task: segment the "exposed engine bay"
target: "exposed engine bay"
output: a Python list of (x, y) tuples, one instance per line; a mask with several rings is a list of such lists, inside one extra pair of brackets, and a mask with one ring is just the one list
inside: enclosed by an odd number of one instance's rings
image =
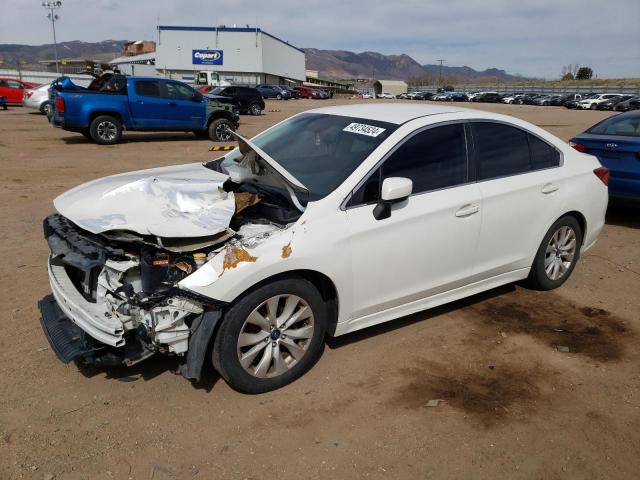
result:
[[(301, 215), (301, 207), (290, 190), (272, 180), (270, 185), (247, 181), (252, 175), (246, 175), (237, 182), (220, 167), (219, 160), (195, 167), (191, 166), (162, 175), (113, 176), (100, 184), (88, 183), (80, 193), (75, 189), (57, 198), (55, 204), (59, 212), (44, 219), (44, 233), (51, 251), (49, 271), (53, 294), (47, 304), (41, 303), (43, 326), (56, 353), (65, 362), (80, 358), (86, 363), (102, 365), (132, 365), (157, 353), (184, 356), (194, 348), (201, 357), (207, 345), (195, 345), (198, 329), (212, 331), (201, 334), (207, 342), (224, 307), (222, 303), (180, 287), (179, 282), (196, 271), (217, 255), (231, 251), (245, 252), (244, 246), (253, 246), (274, 234), (288, 229)], [(181, 372), (189, 379), (199, 379), (202, 359), (195, 366), (187, 359)], [(86, 197), (87, 190), (97, 199), (90, 205), (75, 198), (76, 194)], [(65, 337), (64, 347), (56, 348), (55, 335)], [(74, 325), (56, 326), (54, 318), (61, 322), (70, 319)], [(72, 342), (67, 336), (74, 327), (78, 338)], [(254, 165), (247, 168), (255, 175), (264, 174)], [(213, 325), (202, 326), (206, 318), (214, 319)], [(197, 169), (198, 175), (186, 175)], [(96, 218), (94, 211), (104, 213)]]

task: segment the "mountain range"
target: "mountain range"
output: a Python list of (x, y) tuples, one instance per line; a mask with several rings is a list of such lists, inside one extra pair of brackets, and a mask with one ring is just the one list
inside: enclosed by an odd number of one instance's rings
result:
[[(427, 83), (438, 81), (440, 74), (440, 66), (431, 64), (422, 65), (407, 54), (387, 55), (370, 51), (359, 53), (343, 50), (324, 50), (313, 48), (305, 48), (306, 68), (319, 71), (321, 77), (335, 79), (373, 78), (421, 81)], [(72, 41), (59, 43), (57, 50), (60, 59), (90, 59), (101, 62), (106, 62), (121, 55), (125, 40), (107, 40), (99, 42)], [(53, 43), (36, 46), (16, 44), (0, 44), (0, 68), (16, 68), (19, 61), (22, 69), (33, 70), (42, 69), (40, 61), (54, 59)], [(522, 78), (507, 73), (503, 70), (495, 68), (479, 71), (467, 66), (457, 67), (443, 65), (441, 72), (444, 81), (468, 81), (485, 80), (514, 81)]]

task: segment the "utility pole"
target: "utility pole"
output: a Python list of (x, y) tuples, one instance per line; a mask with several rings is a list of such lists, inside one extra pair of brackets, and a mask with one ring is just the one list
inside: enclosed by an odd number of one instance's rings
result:
[(445, 60), (447, 59), (440, 59), (436, 60), (439, 62), (439, 84), (441, 87), (442, 83), (442, 72), (443, 62), (447, 61)]
[(58, 0), (54, 1), (42, 1), (41, 4), (42, 7), (49, 11), (47, 18), (51, 21), (52, 25), (54, 42), (54, 52), (56, 68), (56, 73), (59, 73), (59, 66), (57, 50), (57, 44), (55, 26), (55, 22), (60, 18), (54, 11), (61, 8), (62, 2)]

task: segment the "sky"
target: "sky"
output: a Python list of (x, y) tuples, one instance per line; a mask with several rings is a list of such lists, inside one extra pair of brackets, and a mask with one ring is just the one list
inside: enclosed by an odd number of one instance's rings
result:
[[(563, 66), (571, 64), (591, 66), (598, 78), (640, 77), (640, 0), (439, 0), (399, 0), (346, 2), (342, 0), (219, 0), (63, 0), (56, 28), (58, 41), (80, 40), (84, 41), (157, 39), (156, 25), (222, 26), (256, 26), (299, 47), (356, 51), (375, 51), (385, 54), (408, 54), (421, 64), (436, 63), (437, 59), (445, 59), (445, 65), (454, 66), (466, 65), (479, 70), (496, 67), (513, 74), (550, 79), (559, 77)], [(0, 42), (36, 45), (52, 42), (51, 26), (39, 0), (1, 0), (3, 15)]]

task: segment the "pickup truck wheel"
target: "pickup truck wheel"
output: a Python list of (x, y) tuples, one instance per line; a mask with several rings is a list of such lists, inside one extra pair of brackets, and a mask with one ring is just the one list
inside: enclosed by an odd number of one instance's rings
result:
[(214, 367), (233, 389), (246, 393), (262, 393), (280, 388), (294, 381), (311, 368), (320, 357), (324, 345), (325, 327), (325, 309), (321, 295), (312, 283), (302, 278), (286, 278), (263, 285), (244, 295), (225, 312), (224, 319), (215, 338), (212, 351), (212, 359)]
[(122, 135), (122, 126), (119, 120), (109, 115), (102, 115), (97, 117), (91, 122), (90, 129), (90, 136), (95, 143), (102, 145), (112, 145), (120, 142)]
[(250, 114), (255, 116), (259, 116), (261, 114), (262, 110), (259, 104), (258, 103), (254, 103), (250, 105), (249, 110)]
[(211, 122), (208, 129), (208, 134), (209, 138), (213, 141), (222, 142), (227, 142), (231, 140), (232, 136), (229, 130), (233, 131), (235, 129), (233, 123), (228, 120), (223, 118), (219, 118)]

